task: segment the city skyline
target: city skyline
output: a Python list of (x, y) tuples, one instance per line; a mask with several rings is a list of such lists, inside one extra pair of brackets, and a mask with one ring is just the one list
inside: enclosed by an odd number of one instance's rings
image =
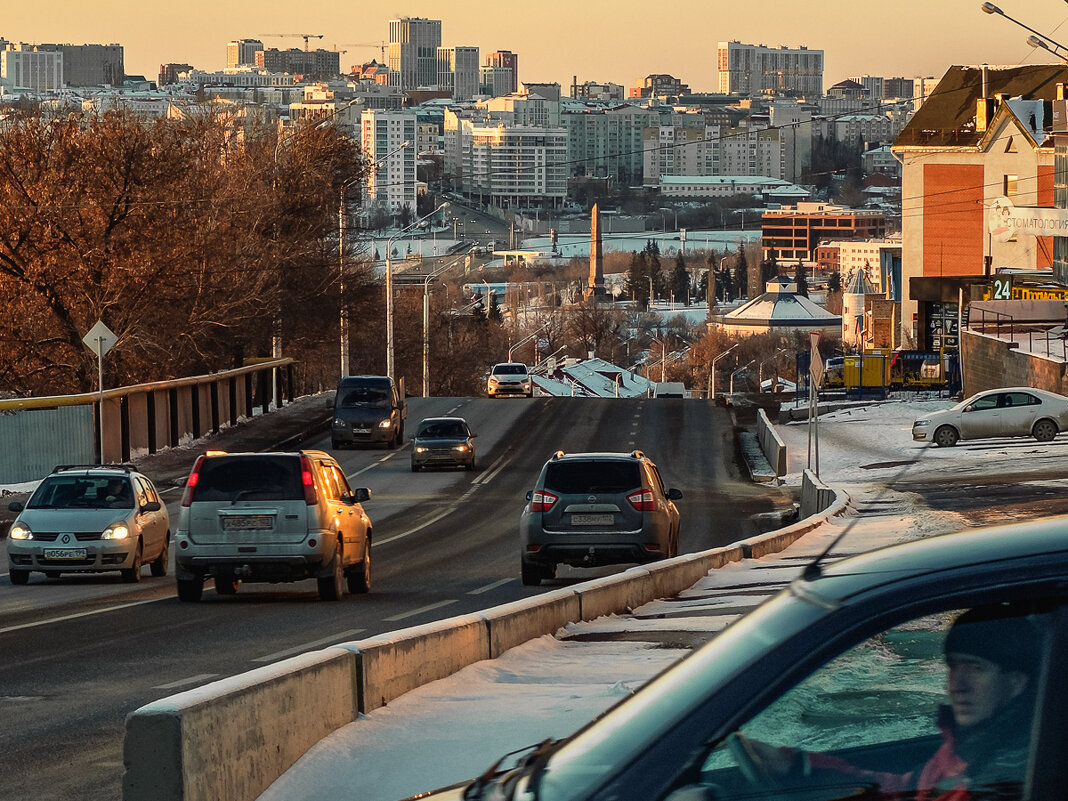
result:
[[(887, 9), (856, 13), (857, 6), (844, 0), (816, 0), (788, 4), (780, 0), (757, 0), (741, 6), (721, 0), (677, 0), (667, 13), (643, 3), (581, 4), (547, 0), (537, 5), (537, 15), (494, 14), (455, 0), (410, 2), (388, 11), (366, 13), (363, 6), (340, 6), (315, 0), (294, 7), (276, 1), (214, 5), (194, 0), (180, 7), (148, 5), (131, 14), (129, 7), (115, 0), (92, 4), (59, 0), (46, 15), (24, 4), (8, 10), (0, 28), (0, 37), (17, 42), (122, 44), (126, 72), (155, 80), (160, 64), (177, 62), (210, 72), (225, 67), (226, 44), (233, 39), (262, 38), (266, 47), (304, 47), (300, 33), (322, 34), (309, 47), (342, 50), (341, 69), (382, 56), (376, 43), (388, 39), (388, 20), (403, 16), (442, 19), (442, 45), (479, 47), (481, 56), (498, 49), (518, 53), (520, 82), (559, 82), (565, 91), (573, 80), (618, 83), (628, 88), (650, 73), (669, 73), (699, 92), (716, 92), (716, 46), (719, 40), (790, 47), (804, 46), (825, 52), (824, 90), (851, 75), (868, 74), (894, 77), (941, 76), (952, 64), (1032, 64), (1053, 61), (1051, 54), (1026, 45), (1027, 32), (1006, 19), (982, 13), (978, 0), (945, 0), (936, 4), (912, 0), (899, 0)], [(1068, 38), (1068, 5), (1062, 0), (1005, 0), (999, 4), (1006, 14), (1058, 41)], [(266, 33), (293, 33), (288, 37), (270, 37)]]

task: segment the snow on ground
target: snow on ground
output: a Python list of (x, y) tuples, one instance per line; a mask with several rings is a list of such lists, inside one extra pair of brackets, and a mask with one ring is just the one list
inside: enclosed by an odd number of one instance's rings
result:
[[(886, 486), (903, 478), (934, 481), (941, 474), (994, 469), (1019, 469), (1025, 460), (1062, 461), (1068, 468), (1068, 436), (1043, 445), (1028, 439), (996, 439), (944, 450), (912, 441), (911, 424), (919, 415), (953, 404), (946, 399), (890, 400), (837, 410), (819, 418), (820, 476), (826, 482), (849, 492), (850, 511), (827, 522), (780, 554), (728, 565), (712, 572), (677, 598), (648, 603), (629, 616), (611, 616), (568, 626), (564, 636), (585, 635), (587, 641), (542, 637), (511, 650), (499, 659), (470, 666), (455, 675), (415, 690), (345, 727), (316, 745), (261, 796), (259, 801), (318, 801), (342, 796), (371, 801), (392, 801), (475, 776), (504, 754), (544, 739), (568, 734), (685, 654), (684, 650), (638, 641), (599, 641), (597, 637), (622, 632), (631, 634), (669, 632), (715, 633), (764, 600), (754, 589), (774, 592), (798, 574), (805, 560), (831, 547), (830, 557), (836, 558), (908, 540), (945, 533), (964, 526), (960, 515), (928, 509), (917, 495)], [(807, 462), (808, 426), (804, 421), (776, 427), (788, 447), (788, 483), (796, 485)]]

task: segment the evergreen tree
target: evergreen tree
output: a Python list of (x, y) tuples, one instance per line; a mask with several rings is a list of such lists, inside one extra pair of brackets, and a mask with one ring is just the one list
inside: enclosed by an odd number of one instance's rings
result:
[(687, 307), (690, 303), (690, 277), (685, 262), (684, 257), (680, 251), (677, 255), (671, 281), (672, 293), (676, 301), (681, 300)]
[(808, 297), (808, 287), (806, 273), (806, 268), (803, 260), (799, 258), (796, 268), (794, 278), (797, 294), (801, 296)]
[(634, 252), (632, 256), (630, 265), (624, 283), (624, 290), (627, 296), (644, 309), (648, 308), (649, 295), (648, 268), (644, 252), (640, 253)]
[(489, 308), (487, 314), (488, 319), (495, 322), (501, 322), (503, 318), (497, 299), (496, 293), (491, 291), (489, 294)]
[(659, 258), (656, 251), (649, 254), (647, 258), (647, 273), (648, 279), (651, 289), (651, 296), (650, 303), (655, 299), (664, 297), (666, 288), (666, 282)]
[(828, 277), (827, 288), (829, 292), (839, 292), (842, 288), (842, 281), (840, 272), (833, 272)]
[(778, 277), (778, 267), (775, 250), (771, 248), (768, 258), (761, 263), (761, 276), (762, 284), (766, 290), (767, 284)]
[(748, 265), (743, 246), (739, 241), (738, 250), (735, 259), (735, 265), (733, 279), (733, 296), (737, 298), (746, 297), (748, 288)]
[(717, 285), (717, 290), (719, 294), (719, 299), (725, 302), (730, 302), (734, 299), (733, 288), (733, 282), (730, 269), (725, 266), (718, 272)]

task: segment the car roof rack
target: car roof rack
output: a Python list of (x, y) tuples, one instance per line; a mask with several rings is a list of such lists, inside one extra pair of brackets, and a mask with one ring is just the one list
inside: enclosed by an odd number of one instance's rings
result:
[(87, 471), (94, 470), (121, 470), (128, 473), (137, 472), (137, 466), (127, 463), (121, 464), (82, 464), (56, 465), (52, 472), (59, 472), (75, 470), (83, 470)]
[(639, 459), (646, 458), (644, 452), (638, 449), (636, 449), (631, 452), (630, 456), (634, 458)]

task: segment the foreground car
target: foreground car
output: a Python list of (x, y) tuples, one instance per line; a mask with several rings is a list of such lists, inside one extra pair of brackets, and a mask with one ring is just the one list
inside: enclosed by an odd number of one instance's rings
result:
[(371, 585), (371, 523), (361, 504), (371, 496), (366, 488), (351, 489), (339, 464), (324, 451), (308, 450), (296, 452), (238, 453), (210, 452), (197, 458), (186, 483), (176, 534), (177, 595), (181, 601), (200, 601), (205, 579), (213, 576), (217, 594), (236, 594), (240, 582), (289, 582), (315, 577), (322, 600), (339, 601), (346, 583), (350, 593), (366, 593)]
[(18, 502), (10, 503), (9, 510), (19, 513), (8, 534), (9, 576), (12, 584), (26, 584), (32, 571), (44, 572), (47, 577), (58, 577), (61, 573), (120, 571), (124, 582), (140, 581), (143, 563), (150, 564), (152, 575), (160, 577), (167, 575), (170, 533), (169, 517), (151, 480), (130, 465), (59, 465), (41, 483), (24, 506)]
[(1068, 426), (1068, 397), (1042, 390), (1025, 387), (1015, 387), (990, 390), (978, 393), (951, 408), (931, 413), (914, 422), (912, 432), (914, 440), (934, 443), (943, 447), (951, 447), (959, 441), (993, 437), (1031, 436), (1041, 442), (1048, 442)]
[[(813, 563), (786, 589), (569, 738), (542, 743), (490, 767), (482, 777), (423, 798), (587, 800), (630, 799), (806, 799), (1046, 799), (1061, 798), (1068, 783), (1068, 766), (1060, 756), (1068, 742), (1068, 687), (1061, 679), (1068, 667), (1068, 517), (918, 540), (823, 566)], [(947, 743), (936, 724), (940, 703), (948, 702), (959, 732), (979, 705), (960, 686), (967, 671), (948, 676), (946, 665), (956, 651), (1012, 660), (996, 686), (1013, 697), (1013, 723), (991, 715), (982, 752), (969, 751), (963, 762), (945, 761), (945, 787), (922, 789), (930, 779), (916, 769), (936, 761)], [(998, 623), (1005, 638), (971, 637), (970, 645), (948, 636), (964, 611)], [(760, 754), (784, 757), (777, 766)]]
[(471, 431), (465, 419), (458, 417), (437, 417), (424, 419), (413, 436), (413, 446), (411, 456), (411, 471), (416, 472), (427, 467), (462, 467), (467, 470), (473, 470), (475, 462), (475, 446), (474, 439), (477, 435)]
[(682, 497), (681, 490), (665, 488), (656, 465), (642, 452), (636, 450), (630, 453), (556, 453), (542, 468), (521, 515), (520, 528), (522, 582), (527, 585), (538, 585), (543, 578), (553, 578), (558, 562), (581, 567), (627, 563), (641, 563), (676, 556), (678, 552), (679, 513), (673, 501)]

